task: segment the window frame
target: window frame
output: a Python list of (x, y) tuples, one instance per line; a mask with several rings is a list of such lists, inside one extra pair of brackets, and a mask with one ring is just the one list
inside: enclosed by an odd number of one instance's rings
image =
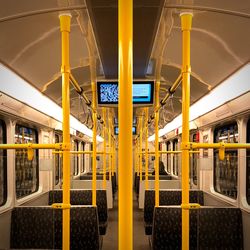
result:
[[(80, 173), (84, 173), (85, 169), (85, 159), (84, 155), (86, 154), (81, 154), (81, 162), (80, 169)], [(85, 142), (83, 141), (79, 144), (81, 144), (82, 151), (84, 151), (85, 147)]]
[[(218, 157), (219, 151), (218, 149), (213, 149), (213, 188), (215, 192), (226, 197), (231, 199), (236, 200), (239, 195), (238, 185), (239, 165), (238, 159), (239, 155), (237, 149), (225, 149), (225, 159), (221, 162)], [(238, 143), (239, 139), (239, 127), (237, 121), (231, 121), (230, 123), (226, 123), (215, 127), (214, 132), (213, 130), (214, 143), (225, 142), (224, 138), (230, 141), (226, 141), (230, 143), (231, 137), (232, 137), (234, 141), (237, 133), (238, 141), (233, 143)], [(224, 135), (220, 136), (217, 134), (219, 130), (227, 131), (227, 137)], [(238, 131), (234, 131), (233, 134), (228, 134), (229, 131), (231, 131), (231, 127), (235, 127), (236, 126)], [(231, 174), (232, 172), (231, 180), (226, 176)], [(217, 178), (217, 173), (221, 177)], [(229, 189), (233, 184), (233, 188)], [(219, 164), (218, 168), (216, 164)], [(229, 127), (230, 129), (225, 130)]]
[[(245, 188), (246, 194), (246, 200), (248, 205), (250, 206), (250, 149), (246, 149), (246, 184)], [(250, 143), (250, 118), (249, 118), (246, 124), (246, 143)]]
[[(34, 157), (31, 164), (27, 159), (27, 152), (20, 152), (24, 150), (22, 149), (19, 150), (21, 151), (17, 150), (15, 152), (15, 182), (16, 184), (15, 189), (16, 199), (18, 200), (28, 196), (37, 192), (39, 188), (39, 152), (38, 150), (34, 150)], [(29, 192), (29, 189), (26, 187), (26, 191), (25, 192), (25, 187), (23, 191), (24, 193), (20, 195), (18, 193), (17, 176), (18, 172), (17, 167), (17, 153), (24, 153), (24, 154), (22, 158), (22, 162), (20, 162), (20, 165), (24, 165), (28, 163), (29, 165), (32, 164), (32, 167), (25, 167), (22, 169), (26, 170), (24, 175), (21, 176), (25, 176), (24, 180), (24, 184), (20, 182), (20, 186), (24, 186), (24, 187), (27, 186), (27, 180), (28, 182), (28, 186), (30, 185), (29, 181), (33, 182), (36, 181), (36, 184), (34, 191)], [(28, 137), (27, 134), (25, 139), (23, 135), (23, 139), (30, 140), (26, 138), (30, 138), (35, 139), (32, 143), (39, 143), (38, 130), (38, 129), (28, 125), (20, 123), (15, 124), (15, 136), (14, 140), (16, 145), (16, 138), (15, 140), (16, 137), (20, 138), (19, 133), (17, 135), (17, 127), (22, 128), (27, 130), (31, 130), (35, 133), (33, 137)], [(36, 165), (35, 166), (36, 172), (35, 177), (31, 172), (35, 170), (34, 169), (33, 165), (34, 161), (36, 161)], [(27, 171), (27, 169), (29, 169), (29, 174)], [(31, 189), (33, 189), (34, 187), (33, 185)], [(22, 143), (27, 143), (22, 141)], [(32, 178), (29, 177), (31, 176)], [(28, 178), (27, 177), (28, 174)]]
[[(167, 154), (167, 172), (170, 173), (171, 173), (171, 154)], [(172, 142), (168, 141), (166, 143), (166, 149), (167, 151), (171, 151), (171, 143)]]
[[(74, 154), (73, 157), (73, 164), (74, 168), (73, 175), (76, 176), (79, 174), (79, 159), (78, 154)], [(76, 139), (74, 139), (73, 144), (73, 149), (74, 151), (78, 151), (79, 147), (79, 141)]]
[[(0, 202), (0, 207), (1, 207), (5, 205), (7, 201), (8, 187), (7, 170), (7, 150), (0, 150), (2, 151), (3, 163), (3, 182), (1, 186), (3, 191), (2, 194), (3, 194), (2, 198), (3, 197), (1, 204)], [(4, 120), (0, 119), (0, 124), (2, 131), (2, 141), (0, 141), (1, 144), (6, 144), (7, 142), (7, 131), (6, 124)]]
[[(173, 175), (178, 176), (179, 172), (179, 163), (178, 154), (174, 153), (173, 156)], [(173, 151), (178, 151), (178, 138), (175, 138), (172, 143), (173, 143)], [(176, 144), (176, 148), (175, 146)]]

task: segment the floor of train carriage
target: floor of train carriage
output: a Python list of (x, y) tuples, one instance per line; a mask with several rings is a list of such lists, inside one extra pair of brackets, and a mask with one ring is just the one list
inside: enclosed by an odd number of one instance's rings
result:
[[(136, 198), (136, 194), (134, 192), (133, 201), (133, 250), (150, 250), (148, 238), (145, 234), (144, 229), (143, 215), (143, 211), (138, 208), (138, 202)], [(108, 227), (106, 235), (103, 238), (103, 245), (102, 250), (114, 250), (118, 249), (118, 202), (117, 197), (118, 193), (117, 192), (115, 197), (113, 209), (109, 210)]]

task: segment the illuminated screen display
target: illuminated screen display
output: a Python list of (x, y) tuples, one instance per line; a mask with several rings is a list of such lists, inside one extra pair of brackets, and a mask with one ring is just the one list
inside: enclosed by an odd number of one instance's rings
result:
[(136, 81), (134, 82), (133, 83), (133, 104), (153, 104), (154, 85), (154, 83), (152, 82), (146, 81)]
[[(152, 81), (133, 81), (133, 104), (135, 105), (148, 106), (153, 104), (154, 90), (154, 82)], [(119, 99), (118, 82), (111, 81), (111, 82), (106, 81), (104, 82), (97, 82), (97, 87), (98, 105), (100, 106), (117, 105)]]
[[(117, 135), (119, 134), (119, 128), (120, 127), (116, 126), (114, 128), (114, 134)], [(136, 126), (133, 126), (132, 129), (132, 134), (135, 135), (136, 135)]]
[(99, 82), (97, 85), (98, 103), (99, 104), (118, 104), (118, 82)]

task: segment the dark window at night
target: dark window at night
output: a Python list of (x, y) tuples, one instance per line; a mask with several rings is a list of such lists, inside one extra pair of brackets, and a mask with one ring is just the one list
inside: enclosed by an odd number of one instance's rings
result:
[[(15, 158), (16, 180), (16, 196), (18, 199), (33, 193), (38, 190), (39, 182), (39, 173), (38, 154), (38, 150), (35, 150), (34, 157), (32, 161), (28, 160), (27, 153), (27, 149), (16, 149), (15, 152)], [(20, 125), (16, 125), (15, 130), (15, 143), (17, 144), (34, 143), (38, 143), (38, 135), (37, 130), (27, 127)]]
[[(0, 150), (0, 206), (2, 206), (6, 203), (7, 197), (7, 151), (5, 150)], [(0, 120), (0, 144), (6, 144), (6, 127), (4, 121)]]
[[(173, 174), (177, 176), (178, 176), (178, 163), (179, 165), (178, 159), (179, 155), (175, 153), (174, 155), (173, 153)], [(178, 139), (175, 139), (173, 142), (173, 151), (178, 151)]]
[[(215, 191), (231, 198), (236, 199), (237, 197), (237, 186), (238, 164), (238, 151), (234, 149), (229, 149), (225, 150), (225, 158), (223, 161), (219, 160), (219, 150), (214, 148), (214, 187)], [(231, 124), (219, 127), (215, 129), (214, 134), (214, 142), (216, 143), (220, 142), (229, 143), (238, 143), (238, 127), (236, 122)]]
[[(250, 149), (247, 149), (246, 154), (247, 158), (246, 156), (246, 195), (248, 204), (250, 204)], [(247, 143), (250, 143), (250, 120), (249, 118), (247, 125)]]

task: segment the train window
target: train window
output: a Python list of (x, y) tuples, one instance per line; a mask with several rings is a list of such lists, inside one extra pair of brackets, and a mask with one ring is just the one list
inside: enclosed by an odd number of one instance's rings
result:
[[(219, 150), (214, 148), (214, 187), (215, 191), (231, 198), (236, 199), (237, 197), (237, 186), (238, 164), (238, 151), (233, 149), (225, 150), (225, 158), (223, 161), (219, 160)], [(238, 127), (236, 122), (231, 124), (219, 127), (214, 130), (214, 142), (219, 143), (217, 142), (234, 143), (238, 143)]]
[[(0, 150), (0, 206), (2, 206), (6, 203), (7, 197), (7, 151), (5, 150)], [(2, 144), (6, 143), (6, 127), (4, 121), (0, 120), (0, 144)]]
[[(62, 173), (61, 157), (59, 154), (55, 154), (55, 184), (56, 186), (59, 182), (61, 173)], [(61, 138), (60, 135), (56, 134), (55, 135), (55, 143), (57, 143), (61, 142)]]
[[(246, 162), (247, 160), (246, 165), (246, 172), (247, 170), (246, 175), (246, 195), (248, 204), (250, 205), (250, 149), (247, 149), (246, 154), (247, 152)], [(247, 125), (247, 143), (250, 143), (250, 120), (249, 118)]]
[[(85, 159), (84, 154), (81, 154), (81, 165), (80, 169), (81, 173), (83, 173), (85, 169), (84, 162), (84, 157)], [(81, 150), (84, 151), (85, 145), (85, 143), (83, 142), (81, 142)]]
[[(191, 173), (191, 177), (193, 181), (193, 184), (196, 185), (197, 185), (197, 163), (198, 155), (196, 152), (195, 154), (191, 154), (190, 159), (191, 163), (190, 161)], [(197, 133), (196, 133), (192, 135), (191, 141), (194, 142), (199, 142), (199, 138)]]
[[(23, 149), (17, 149), (15, 152), (15, 157), (16, 179), (16, 195), (17, 199), (24, 197), (37, 191), (39, 183), (39, 173), (38, 154), (38, 150), (35, 150), (33, 161), (29, 161), (27, 157), (27, 150)], [(15, 128), (15, 144), (26, 143), (38, 143), (38, 135), (37, 130), (17, 124)]]
[[(79, 171), (78, 158), (78, 154), (74, 154), (73, 157), (74, 174), (75, 176), (78, 175)], [(78, 151), (78, 141), (76, 140), (74, 140), (74, 151)]]
[[(177, 176), (178, 176), (178, 154), (173, 154), (173, 174)], [(173, 142), (173, 151), (177, 151), (178, 149), (178, 139), (175, 139)]]
[[(93, 154), (90, 154), (90, 161), (89, 162), (90, 166), (89, 167), (90, 171), (92, 171), (92, 166), (93, 158)], [(91, 142), (90, 147), (90, 151), (93, 151), (93, 145)]]
[[(171, 154), (167, 154), (167, 172), (170, 173), (171, 173)], [(171, 151), (171, 144), (169, 141), (166, 143), (167, 151)]]

